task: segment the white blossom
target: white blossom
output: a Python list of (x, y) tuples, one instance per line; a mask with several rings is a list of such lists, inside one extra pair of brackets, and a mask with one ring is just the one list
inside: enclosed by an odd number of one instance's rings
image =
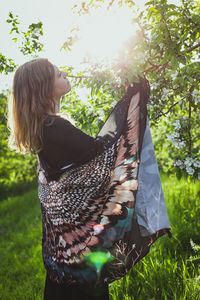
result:
[(170, 141), (171, 141), (171, 135), (167, 135), (167, 140)]
[(195, 90), (190, 94), (194, 97), (199, 96), (199, 92), (196, 90)]
[(181, 150), (182, 149), (184, 148), (186, 144), (185, 141), (182, 141), (178, 143), (178, 144)]
[(116, 83), (120, 86), (122, 83), (122, 81), (120, 77), (117, 77), (116, 79)]
[(171, 75), (172, 80), (173, 80), (177, 77), (178, 73), (178, 71), (175, 72), (175, 73)]
[(184, 167), (185, 167), (183, 162), (181, 160), (177, 160), (176, 162), (176, 166), (180, 168), (180, 169), (184, 169)]
[(184, 102), (183, 101), (181, 98), (179, 101), (179, 105), (180, 105)]
[(187, 165), (186, 170), (189, 175), (193, 175), (195, 171), (192, 167), (188, 166)]
[(185, 47), (183, 43), (181, 46), (181, 52), (185, 50)]
[(105, 115), (103, 110), (102, 110), (100, 111), (99, 112), (99, 117), (103, 122)]
[(184, 163), (186, 167), (186, 168), (191, 166), (192, 164), (192, 158), (188, 157), (187, 156), (184, 162)]
[(171, 91), (168, 89), (164, 88), (163, 91), (164, 94), (167, 94)]
[(180, 160), (177, 160), (176, 163), (177, 166), (182, 166), (183, 164), (184, 163)]
[(200, 98), (199, 91), (195, 90), (190, 94), (193, 96), (195, 102), (198, 103), (200, 102)]
[(149, 103), (148, 102), (147, 106), (149, 110), (152, 110), (153, 109), (153, 105)]
[(179, 145), (177, 141), (173, 140), (172, 142), (175, 147), (179, 147), (177, 146)]
[(87, 114), (92, 114), (94, 109), (93, 107), (88, 107), (87, 112), (89, 113)]
[(161, 100), (164, 101), (168, 98), (167, 97), (165, 94), (161, 96)]
[(180, 120), (176, 120), (173, 124), (174, 128), (178, 130), (182, 128), (181, 127)]
[(194, 159), (193, 162), (193, 166), (197, 168), (200, 168), (200, 160), (196, 159)]
[(168, 135), (167, 136), (167, 140), (170, 141), (175, 141), (175, 139), (179, 138), (179, 133), (178, 132), (174, 132)]
[(158, 88), (158, 84), (155, 82), (151, 84), (151, 88), (153, 89), (157, 89)]
[(99, 125), (99, 119), (97, 117), (94, 122), (95, 122), (96, 125)]

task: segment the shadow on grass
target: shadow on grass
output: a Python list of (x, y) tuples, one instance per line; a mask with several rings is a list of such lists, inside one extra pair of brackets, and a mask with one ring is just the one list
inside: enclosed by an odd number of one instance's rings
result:
[(25, 182), (21, 182), (15, 183), (8, 185), (1, 185), (0, 192), (0, 202), (8, 197), (12, 197), (18, 195), (22, 195), (27, 192), (29, 191), (37, 188), (37, 178), (33, 179), (35, 180)]

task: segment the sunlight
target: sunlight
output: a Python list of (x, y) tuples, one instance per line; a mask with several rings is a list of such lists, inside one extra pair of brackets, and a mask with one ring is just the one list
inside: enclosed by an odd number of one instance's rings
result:
[(93, 11), (92, 15), (86, 15), (82, 16), (81, 21), (79, 25), (80, 30), (78, 33), (79, 41), (75, 43), (72, 49), (73, 54), (82, 59), (87, 58), (97, 61), (100, 60), (107, 60), (111, 61), (116, 58), (118, 54), (120, 49), (123, 45), (130, 37), (134, 35), (135, 31), (135, 26), (131, 22), (133, 15), (130, 10), (126, 7), (117, 8), (108, 10), (106, 8), (102, 8), (95, 11)]

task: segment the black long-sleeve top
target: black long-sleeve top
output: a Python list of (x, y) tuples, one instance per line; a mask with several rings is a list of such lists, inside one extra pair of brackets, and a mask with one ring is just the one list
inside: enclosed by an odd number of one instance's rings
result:
[(78, 165), (86, 162), (93, 158), (97, 153), (100, 147), (100, 143), (94, 138), (86, 134), (79, 129), (74, 126), (67, 120), (59, 116), (53, 115), (55, 116), (50, 115), (44, 120), (43, 127), (43, 149), (38, 155), (43, 168), (45, 169), (48, 179), (56, 179), (64, 170), (66, 166), (74, 165)]

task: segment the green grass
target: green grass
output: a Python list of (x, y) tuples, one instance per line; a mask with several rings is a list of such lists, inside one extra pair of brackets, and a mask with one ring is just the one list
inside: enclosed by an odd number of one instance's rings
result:
[[(178, 300), (187, 299), (200, 299), (200, 250), (191, 243), (191, 239), (195, 244), (200, 244), (200, 192), (200, 183), (196, 181), (190, 183), (184, 179), (178, 180), (172, 176), (162, 175), (162, 182), (173, 235), (172, 240), (165, 236), (159, 239), (152, 247), (150, 253), (133, 268), (130, 271), (127, 276), (115, 282), (110, 285), (110, 300), (127, 300), (138, 299), (144, 300), (157, 299), (161, 300), (170, 299)], [(8, 198), (0, 202), (0, 299), (5, 300), (42, 299), (45, 277), (45, 270), (42, 263), (41, 240), (41, 218), (40, 205), (37, 196), (37, 190), (33, 190), (22, 195)]]
[(27, 179), (24, 183), (24, 181), (19, 182), (11, 182), (9, 185), (5, 183), (1, 183), (0, 181), (0, 201), (1, 201), (9, 196), (11, 197), (19, 195), (23, 195), (24, 193), (37, 188), (37, 178), (34, 178), (34, 179), (27, 181)]
[(11, 197), (0, 203), (0, 279), (0, 300), (35, 299), (42, 299), (42, 296), (45, 277), (45, 272), (42, 263), (41, 240), (41, 220), (40, 205), (37, 196), (37, 189), (20, 196)]
[[(191, 246), (190, 240), (193, 240), (195, 243), (200, 244), (200, 198), (198, 193), (200, 190), (200, 186), (199, 182), (188, 182), (184, 179), (178, 180), (173, 176), (169, 177), (162, 175), (162, 181), (168, 212), (173, 236), (172, 240), (165, 236), (156, 241), (152, 247), (150, 253), (133, 268), (130, 270), (129, 274), (117, 282), (110, 285), (111, 300), (129, 300), (136, 299), (141, 300), (160, 299), (171, 299), (178, 300), (189, 299), (196, 300), (200, 299), (200, 250), (197, 256)], [(190, 257), (197, 257), (194, 261)]]

